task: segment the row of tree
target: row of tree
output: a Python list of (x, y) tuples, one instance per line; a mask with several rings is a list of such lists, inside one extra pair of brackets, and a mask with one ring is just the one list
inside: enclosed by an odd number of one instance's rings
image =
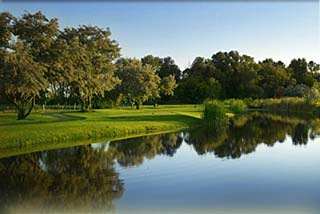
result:
[(158, 99), (161, 94), (169, 96), (173, 94), (173, 90), (176, 86), (175, 79), (172, 75), (165, 76), (164, 72), (158, 74), (155, 67), (136, 59), (128, 59), (120, 58), (120, 49), (118, 43), (110, 38), (110, 30), (92, 26), (81, 26), (77, 28), (67, 28), (63, 31), (59, 30), (57, 19), (49, 19), (40, 12), (33, 14), (27, 13), (18, 18), (9, 13), (0, 13), (0, 88), (2, 96), (18, 109), (18, 119), (23, 119), (30, 114), (37, 97), (40, 104), (53, 99), (54, 102), (80, 102), (82, 111), (89, 111), (92, 106), (92, 99), (98, 96), (102, 97), (113, 89), (113, 94), (121, 94), (138, 108), (141, 103), (149, 99)]
[(222, 99), (231, 98), (269, 98), (289, 96), (294, 97), (300, 97), (305, 95), (312, 87), (317, 88), (320, 78), (319, 69), (319, 65), (312, 61), (308, 62), (304, 59), (293, 59), (288, 67), (281, 61), (276, 62), (271, 59), (266, 59), (260, 62), (256, 63), (252, 57), (245, 55), (241, 55), (236, 51), (220, 52), (215, 54), (209, 59), (198, 57), (195, 59), (191, 66), (182, 72), (182, 79), (177, 90), (177, 96), (182, 102), (193, 103), (199, 103), (208, 98), (218, 98)]
[(122, 104), (129, 104), (134, 105), (138, 108), (144, 101), (150, 104), (165, 103), (200, 103), (209, 98), (223, 99), (228, 98), (261, 98), (291, 96), (303, 96), (311, 89), (318, 90), (319, 76), (319, 64), (303, 59), (293, 59), (288, 67), (281, 61), (275, 62), (271, 58), (257, 63), (254, 58), (246, 55), (240, 55), (237, 51), (223, 52), (218, 52), (208, 59), (201, 57), (197, 57), (189, 68), (181, 71), (171, 57), (162, 58), (150, 55), (137, 59), (120, 58), (120, 48), (117, 42), (110, 38), (111, 33), (109, 29), (103, 29), (93, 26), (81, 26), (77, 28), (66, 28), (60, 31), (57, 19), (49, 19), (40, 12), (34, 14), (26, 13), (20, 17), (16, 17), (6, 12), (0, 14), (0, 93), (1, 103), (10, 103), (18, 109), (18, 119), (23, 119), (28, 116), (35, 104), (80, 104), (83, 111), (89, 111), (92, 107), (99, 108)]

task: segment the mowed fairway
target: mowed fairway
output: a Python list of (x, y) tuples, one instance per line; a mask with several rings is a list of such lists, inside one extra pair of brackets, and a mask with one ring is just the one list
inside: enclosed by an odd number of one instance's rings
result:
[(43, 113), (37, 112), (33, 113), (25, 120), (20, 121), (16, 120), (16, 113), (0, 112), (0, 157), (49, 149), (59, 148), (90, 143), (99, 141), (100, 142), (111, 140), (164, 132), (170, 132), (188, 128), (200, 124), (201, 113), (202, 107), (198, 105), (164, 105), (157, 108), (150, 106), (143, 106), (141, 109), (127, 108), (96, 110), (93, 112), (84, 113), (78, 112), (51, 112)]

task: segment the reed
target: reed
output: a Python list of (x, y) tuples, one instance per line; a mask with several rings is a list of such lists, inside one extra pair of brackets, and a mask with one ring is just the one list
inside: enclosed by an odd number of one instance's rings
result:
[(273, 112), (277, 112), (298, 113), (305, 113), (319, 115), (320, 111), (320, 106), (317, 101), (310, 101), (303, 98), (271, 98), (269, 99), (262, 99), (250, 100), (250, 102), (247, 102), (249, 108), (254, 109), (258, 109), (265, 110)]

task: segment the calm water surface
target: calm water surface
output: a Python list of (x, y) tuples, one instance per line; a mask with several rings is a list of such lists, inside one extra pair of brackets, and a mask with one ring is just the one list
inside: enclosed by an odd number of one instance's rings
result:
[(4, 212), (45, 212), (68, 213), (87, 212), (148, 213), (160, 212), (165, 213), (194, 213), (218, 211), (251, 210), (269, 210), (292, 213), (318, 213), (320, 206), (320, 121), (313, 119), (305, 119), (253, 113), (249, 115), (235, 118), (226, 126), (217, 128), (200, 127), (185, 132), (157, 135), (69, 148), (35, 153), (0, 159), (0, 210)]

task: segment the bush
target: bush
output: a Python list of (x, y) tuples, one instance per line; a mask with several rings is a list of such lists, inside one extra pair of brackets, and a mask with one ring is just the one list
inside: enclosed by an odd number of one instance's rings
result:
[(204, 103), (203, 118), (207, 126), (208, 125), (218, 125), (223, 124), (227, 121), (226, 110), (224, 105), (222, 102), (215, 100), (209, 100), (211, 101), (207, 101)]
[(247, 107), (247, 103), (246, 105), (245, 101), (238, 99), (228, 99), (223, 102), (225, 105), (231, 112), (236, 114), (239, 113), (247, 112), (248, 108)]

